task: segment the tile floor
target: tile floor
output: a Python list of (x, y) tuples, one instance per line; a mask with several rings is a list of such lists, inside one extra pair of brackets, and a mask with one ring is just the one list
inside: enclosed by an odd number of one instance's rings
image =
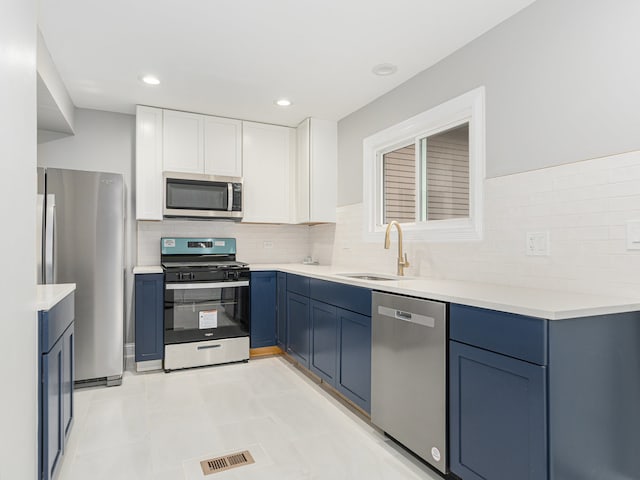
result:
[[(76, 391), (75, 425), (58, 480), (108, 479), (112, 480), (279, 479), (329, 479), (333, 480), (418, 479), (436, 480), (441, 478), (369, 425), (282, 358), (272, 357), (238, 364), (166, 373), (135, 374), (127, 371), (121, 387), (82, 389)], [(204, 477), (199, 464), (201, 460), (249, 449), (256, 463)]]

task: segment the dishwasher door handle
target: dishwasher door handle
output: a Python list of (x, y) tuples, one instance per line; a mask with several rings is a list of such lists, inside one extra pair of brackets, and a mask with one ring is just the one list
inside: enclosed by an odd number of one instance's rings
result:
[(432, 317), (387, 307), (379, 305), (378, 308), (378, 314), (388, 317), (432, 328), (435, 328), (435, 319)]

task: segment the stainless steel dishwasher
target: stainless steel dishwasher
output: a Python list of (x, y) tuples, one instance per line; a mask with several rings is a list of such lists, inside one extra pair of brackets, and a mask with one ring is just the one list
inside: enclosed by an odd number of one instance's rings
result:
[(445, 303), (385, 293), (373, 292), (372, 340), (372, 384), (371, 417), (372, 423), (380, 428), (387, 434), (442, 472), (446, 474), (447, 466), (446, 401), (447, 307)]

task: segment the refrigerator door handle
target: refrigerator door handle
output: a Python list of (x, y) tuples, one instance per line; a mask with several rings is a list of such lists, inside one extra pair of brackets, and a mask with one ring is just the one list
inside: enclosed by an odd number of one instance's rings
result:
[(44, 213), (45, 203), (44, 194), (38, 193), (36, 207), (37, 215), (37, 236), (36, 249), (37, 271), (37, 284), (43, 284), (44, 282), (43, 246), (43, 239), (45, 228), (45, 223)]
[(55, 195), (49, 193), (47, 196), (45, 224), (45, 232), (44, 263), (45, 275), (44, 284), (51, 284), (55, 283), (55, 265), (54, 261), (55, 247), (55, 207)]

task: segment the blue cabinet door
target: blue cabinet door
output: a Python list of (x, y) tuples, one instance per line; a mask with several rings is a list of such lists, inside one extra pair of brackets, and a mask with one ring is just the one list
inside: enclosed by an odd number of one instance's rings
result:
[(288, 291), (287, 294), (287, 324), (288, 330), (287, 334), (288, 344), (287, 352), (299, 361), (304, 367), (309, 368), (310, 364), (309, 358), (310, 350), (311, 325), (310, 322), (310, 301), (308, 297)]
[(311, 329), (312, 333), (311, 338), (311, 348), (310, 369), (328, 383), (334, 386), (336, 385), (336, 375), (338, 359), (337, 344), (338, 320), (336, 307), (316, 300), (311, 300), (310, 305)]
[(71, 431), (74, 415), (74, 394), (73, 390), (74, 386), (74, 343), (75, 339), (74, 330), (74, 322), (67, 329), (61, 338), (63, 355), (62, 359), (63, 363), (62, 382), (62, 425), (65, 444)]
[(59, 467), (63, 451), (64, 438), (63, 411), (64, 372), (65, 368), (63, 352), (63, 339), (59, 339), (46, 354), (42, 355), (41, 361), (42, 387), (41, 411), (42, 433), (42, 480), (51, 480)]
[(530, 480), (548, 479), (546, 388), (547, 367), (537, 365), (456, 342), (450, 341), (450, 470), (465, 480), (500, 480), (507, 479)]
[(250, 331), (250, 342), (251, 348), (258, 348), (276, 345), (276, 272), (251, 272), (250, 293), (251, 314)]
[(135, 358), (136, 362), (162, 359), (164, 351), (163, 339), (164, 327), (163, 323), (164, 317), (164, 274), (136, 274), (135, 279)]
[(287, 283), (286, 281), (287, 277), (286, 273), (278, 272), (276, 281), (277, 285), (277, 291), (276, 310), (277, 314), (276, 327), (276, 343), (283, 351), (287, 352), (287, 312), (286, 308), (287, 300), (286, 296), (287, 294)]
[(370, 413), (371, 385), (371, 317), (338, 308), (337, 313), (338, 326), (339, 368), (336, 387), (340, 392), (364, 410)]

